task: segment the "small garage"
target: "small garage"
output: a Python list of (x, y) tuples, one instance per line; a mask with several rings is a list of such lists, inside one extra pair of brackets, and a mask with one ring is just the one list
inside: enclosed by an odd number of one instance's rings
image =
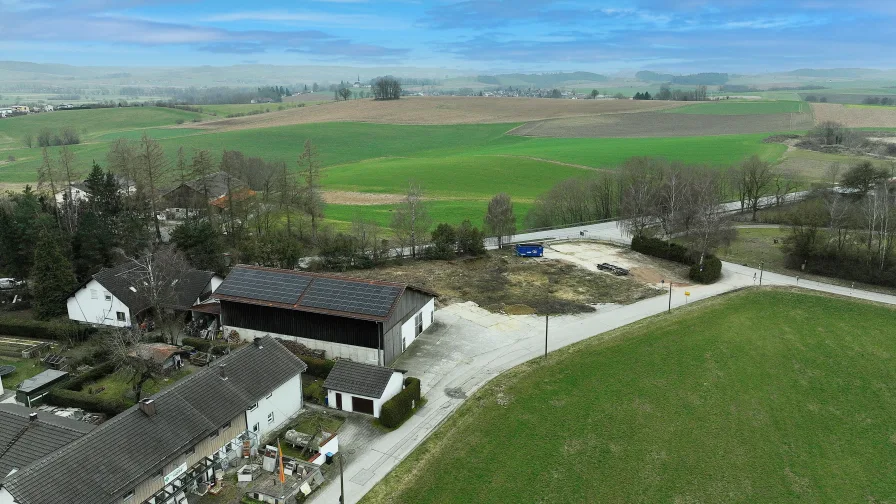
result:
[(336, 362), (324, 383), (324, 387), (327, 391), (327, 403), (329, 407), (348, 412), (355, 412), (371, 415), (378, 418), (383, 404), (403, 390), (404, 377), (401, 372), (385, 367), (351, 361), (342, 359)]

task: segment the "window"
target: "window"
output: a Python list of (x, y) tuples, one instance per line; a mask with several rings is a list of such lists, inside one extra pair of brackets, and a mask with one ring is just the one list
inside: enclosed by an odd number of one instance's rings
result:
[(105, 301), (110, 301), (112, 300), (112, 296), (109, 292), (105, 291), (104, 292), (104, 297)]
[(209, 439), (213, 439), (217, 437), (219, 433), (219, 431), (218, 430), (214, 430), (208, 437)]
[(434, 311), (432, 311), (431, 314), (431, 323), (434, 323)]
[(254, 432), (258, 432), (260, 428), (260, 427), (259, 423), (255, 423), (252, 427), (252, 431)]
[(222, 426), (222, 430), (226, 430), (230, 428), (231, 426), (231, 422), (228, 422)]
[(91, 299), (95, 299), (94, 300), (98, 299), (98, 291), (95, 289), (90, 289), (90, 291)]
[(271, 398), (273, 394), (273, 392), (269, 393), (266, 397), (266, 399)]
[(253, 404), (248, 408), (248, 411), (253, 411), (258, 408), (258, 404), (257, 402)]
[(419, 312), (415, 317), (415, 337), (422, 333), (423, 331), (423, 317), (422, 312)]
[(268, 419), (268, 423), (270, 424), (274, 422), (274, 412), (270, 412), (267, 417)]
[(130, 502), (133, 498), (135, 494), (134, 490), (128, 492), (122, 499), (123, 502)]
[(125, 313), (123, 312), (118, 311), (117, 313), (116, 311), (117, 320), (120, 322), (125, 322), (126, 320)]
[(184, 455), (187, 456), (193, 455), (195, 452), (195, 445), (184, 452)]

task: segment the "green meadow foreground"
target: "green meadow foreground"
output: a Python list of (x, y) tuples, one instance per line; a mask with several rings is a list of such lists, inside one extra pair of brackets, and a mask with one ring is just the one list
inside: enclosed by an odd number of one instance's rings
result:
[(529, 362), (498, 377), (466, 401), (454, 415), (364, 498), (364, 503), (709, 502), (891, 502), (896, 496), (896, 423), (896, 369), (891, 362), (896, 354), (892, 325), (896, 309), (795, 291), (751, 290), (701, 302), (667, 315), (657, 316)]

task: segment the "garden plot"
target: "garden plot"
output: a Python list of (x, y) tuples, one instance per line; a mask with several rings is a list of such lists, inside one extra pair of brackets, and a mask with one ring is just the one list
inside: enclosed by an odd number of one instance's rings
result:
[(563, 242), (546, 245), (544, 254), (544, 258), (570, 262), (589, 271), (593, 271), (605, 275), (612, 276), (612, 273), (602, 272), (597, 268), (598, 264), (607, 263), (627, 269), (633, 279), (645, 285), (658, 288), (671, 282), (678, 284), (690, 283), (687, 279), (688, 268), (685, 266), (651, 257), (628, 249), (604, 243), (589, 241), (575, 241), (573, 242)]

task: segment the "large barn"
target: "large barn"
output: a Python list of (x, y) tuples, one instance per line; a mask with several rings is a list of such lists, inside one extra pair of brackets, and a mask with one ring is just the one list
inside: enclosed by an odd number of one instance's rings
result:
[(220, 301), (222, 326), (226, 334), (234, 329), (245, 341), (269, 335), (299, 342), (311, 348), (325, 351), (328, 358), (347, 358), (355, 361), (388, 366), (433, 322), (434, 294), (423, 289), (400, 284), (251, 266), (239, 265), (233, 269), (213, 296)]

